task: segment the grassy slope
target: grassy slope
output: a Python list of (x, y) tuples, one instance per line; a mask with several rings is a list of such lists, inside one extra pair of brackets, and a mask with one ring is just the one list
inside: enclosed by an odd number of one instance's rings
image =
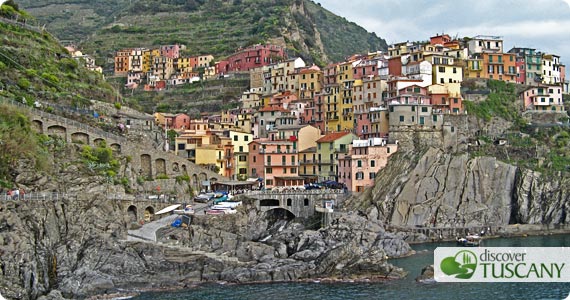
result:
[(31, 103), (36, 99), (63, 104), (72, 104), (77, 106), (88, 105), (88, 99), (113, 100), (113, 91), (111, 86), (105, 82), (101, 75), (83, 68), (74, 59), (64, 57), (69, 53), (52, 36), (46, 33), (40, 33), (0, 22), (0, 35), (2, 39), (0, 46), (0, 86), (2, 90), (0, 96), (16, 99), (24, 98)]

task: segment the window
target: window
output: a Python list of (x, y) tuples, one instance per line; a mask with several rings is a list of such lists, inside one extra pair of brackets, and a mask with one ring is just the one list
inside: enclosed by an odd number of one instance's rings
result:
[(241, 162), (247, 161), (247, 156), (243, 155), (240, 155), (239, 157), (239, 161), (243, 161)]
[(291, 173), (296, 173), (297, 171), (297, 169), (296, 168), (292, 168), (290, 169)]
[(239, 146), (239, 152), (243, 152), (243, 146)]
[(273, 179), (267, 179), (266, 181), (267, 185), (273, 185)]
[(357, 160), (357, 167), (362, 167), (362, 161), (361, 160)]
[(268, 174), (272, 174), (272, 168), (266, 168), (266, 173)]
[(444, 73), (445, 71), (445, 67), (441, 66), (438, 68), (438, 69), (440, 73)]
[(256, 168), (252, 168), (252, 175), (255, 176), (256, 176)]
[(375, 167), (375, 160), (371, 160), (370, 162), (370, 166), (373, 167)]
[(241, 175), (245, 175), (247, 171), (247, 169), (245, 168), (240, 168), (239, 171), (240, 176)]
[(458, 98), (454, 98), (453, 100), (456, 105), (458, 102)]
[(404, 116), (400, 116), (399, 119), (400, 122), (404, 122)]
[(304, 201), (304, 206), (309, 206), (309, 199), (305, 198)]
[(286, 201), (286, 205), (289, 206), (293, 205), (292, 204), (292, 199), (288, 198)]
[(256, 163), (256, 156), (253, 156), (253, 162)]
[(358, 180), (363, 180), (364, 178), (364, 173), (362, 172), (357, 172), (355, 175), (355, 179)]
[(245, 135), (244, 137), (244, 141), (248, 141), (249, 140), (249, 136)]
[(453, 71), (453, 73), (457, 73), (457, 70), (454, 66)]
[(421, 111), (424, 112), (428, 112), (428, 107), (421, 107)]
[(234, 141), (238, 141), (238, 135), (234, 135), (233, 139)]
[(377, 173), (371, 172), (369, 174), (369, 179), (374, 179), (376, 174)]
[(437, 122), (437, 115), (433, 115), (433, 122)]

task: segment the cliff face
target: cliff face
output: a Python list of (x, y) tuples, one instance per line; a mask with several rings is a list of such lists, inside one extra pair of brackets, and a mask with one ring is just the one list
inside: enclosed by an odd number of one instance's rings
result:
[(446, 153), (436, 148), (430, 148), (422, 154), (415, 152), (401, 152), (393, 155), (387, 167), (380, 172), (374, 188), (360, 200), (354, 201), (352, 205), (366, 211), (371, 217), (393, 225), (408, 226), (445, 227), (457, 226), (461, 227), (494, 225), (498, 226), (517, 223), (526, 224), (565, 224), (570, 222), (566, 212), (570, 207), (570, 179), (562, 177), (558, 178), (546, 177), (536, 172), (521, 169), (502, 162), (493, 157), (481, 157), (469, 158), (467, 154), (456, 154)]

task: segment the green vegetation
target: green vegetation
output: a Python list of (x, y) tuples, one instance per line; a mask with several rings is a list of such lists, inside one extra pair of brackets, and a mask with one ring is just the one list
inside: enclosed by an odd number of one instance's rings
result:
[(187, 182), (188, 183), (190, 182), (190, 178), (189, 175), (180, 175), (175, 178), (177, 183)]
[(130, 107), (137, 108), (148, 113), (159, 112), (182, 112), (186, 113), (192, 117), (198, 117), (201, 112), (215, 111), (219, 111), (225, 108), (229, 105), (234, 105), (231, 101), (240, 97), (242, 92), (246, 90), (249, 85), (249, 76), (242, 78), (231, 78), (218, 79), (181, 85), (170, 89), (158, 92), (150, 92), (139, 90), (134, 91), (131, 95), (126, 95), (124, 99)]
[(109, 181), (116, 179), (117, 174), (119, 170), (120, 164), (118, 160), (114, 157), (112, 149), (105, 144), (107, 143), (102, 142), (98, 146), (94, 148), (90, 146), (86, 145), (82, 147), (81, 156), (85, 165), (90, 172), (103, 176), (107, 177)]
[(503, 146), (497, 145), (491, 137), (481, 135), (478, 139), (485, 143), (473, 151), (469, 151), (471, 156), (493, 156), (505, 162), (525, 168), (539, 171), (548, 174), (559, 172), (570, 172), (570, 128), (561, 126), (545, 127), (539, 127), (535, 128), (527, 125), (520, 113), (521, 104), (517, 98), (519, 92), (514, 84), (493, 80), (488, 81), (488, 87), (491, 92), (488, 96), (487, 100), (477, 103), (469, 101), (464, 101), (465, 107), (468, 113), (476, 116), (486, 122), (494, 118), (500, 118), (514, 123), (507, 135), (500, 137), (506, 140), (507, 144)]
[(22, 10), (20, 10), (18, 4), (17, 4), (12, 0), (8, 0), (0, 6), (0, 16), (5, 18), (14, 19), (25, 20), (32, 19), (32, 17), (26, 12)]
[(114, 97), (114, 90), (103, 78), (101, 74), (88, 70), (69, 57), (69, 53), (50, 35), (38, 29), (28, 29), (23, 27), (0, 22), (0, 35), (3, 39), (0, 43), (0, 97), (15, 99), (25, 99), (30, 105), (37, 100), (81, 107), (90, 105), (89, 99), (95, 99), (105, 101), (111, 101)]
[(490, 121), (492, 117), (497, 117), (514, 122), (518, 126), (523, 126), (524, 122), (519, 113), (520, 109), (517, 105), (517, 95), (515, 89), (515, 84), (496, 80), (489, 80), (488, 87), (491, 92), (488, 96), (487, 100), (477, 103), (469, 101), (464, 101), (465, 110), (470, 114), (472, 114), (485, 121)]
[(41, 140), (39, 136), (32, 130), (31, 123), (29, 119), (24, 112), (13, 106), (0, 103), (0, 185), (6, 187), (12, 187), (8, 184), (13, 180), (12, 170), (17, 161), (21, 159), (30, 159), (35, 161), (37, 169), (46, 169), (46, 152), (41, 146)]
[[(361, 27), (331, 13), (312, 1), (306, 0), (176, 0), (163, 1), (145, 0), (130, 1), (124, 0), (114, 1), (108, 0), (94, 1), (74, 0), (68, 1), (20, 0), (21, 5), (25, 7), (43, 23), (49, 24), (47, 29), (62, 39), (81, 41), (85, 51), (98, 57), (98, 62), (102, 62), (106, 55), (121, 48), (132, 47), (151, 47), (166, 44), (180, 43), (187, 45), (184, 55), (213, 54), (218, 58), (233, 53), (236, 48), (278, 40), (286, 43), (288, 48), (298, 50), (300, 55), (322, 65), (326, 62), (322, 59), (324, 53), (330, 60), (337, 61), (356, 52), (385, 49), (387, 43), (372, 33), (368, 33)], [(302, 33), (297, 42), (287, 40), (287, 36), (298, 30)], [(319, 31), (324, 48), (320, 49), (316, 36)], [(304, 11), (298, 8), (304, 4)]]

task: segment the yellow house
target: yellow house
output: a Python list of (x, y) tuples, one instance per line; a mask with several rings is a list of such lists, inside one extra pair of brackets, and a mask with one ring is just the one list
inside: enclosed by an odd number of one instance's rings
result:
[(219, 145), (203, 145), (196, 148), (195, 154), (195, 159), (194, 163), (201, 166), (206, 167), (210, 167), (215, 166), (219, 169), (217, 170), (220, 175), (223, 175), (222, 171), (223, 171), (224, 152), (222, 147)]
[(192, 68), (190, 64), (190, 58), (188, 57), (179, 57), (174, 60), (175, 67), (175, 71), (178, 72), (192, 72)]
[(323, 97), (323, 102), (325, 117), (325, 131), (336, 131), (340, 130), (340, 116), (341, 114), (340, 105), (342, 101), (340, 91), (340, 86), (336, 84), (324, 89)]
[(151, 54), (152, 51), (149, 49), (144, 49), (142, 54), (143, 58), (142, 71), (145, 73), (149, 72), (151, 68), (152, 61)]
[(433, 66), (432, 69), (432, 74), (433, 84), (461, 83), (463, 80), (463, 64), (460, 59), (457, 59), (453, 57), (446, 56), (442, 54), (431, 54), (424, 56), (425, 60), (431, 62)]
[(316, 147), (317, 143), (316, 141), (322, 137), (320, 129), (316, 127), (309, 125), (307, 125), (298, 130), (298, 148), (300, 152), (309, 148)]
[(253, 128), (252, 121), (253, 114), (248, 112), (242, 112), (244, 113), (239, 113), (236, 120), (235, 121), (235, 127), (240, 129), (240, 131), (244, 132), (251, 133)]
[(247, 171), (249, 167), (248, 161), (249, 151), (248, 145), (253, 139), (253, 135), (250, 133), (233, 130), (229, 130), (229, 135), (231, 142), (233, 146), (234, 159), (235, 179), (240, 180), (246, 180), (248, 176)]
[(323, 73), (318, 66), (313, 66), (307, 69), (303, 69), (298, 73), (299, 80), (298, 99), (303, 100), (309, 100), (314, 99), (314, 96), (321, 91), (322, 87), (321, 85)]

